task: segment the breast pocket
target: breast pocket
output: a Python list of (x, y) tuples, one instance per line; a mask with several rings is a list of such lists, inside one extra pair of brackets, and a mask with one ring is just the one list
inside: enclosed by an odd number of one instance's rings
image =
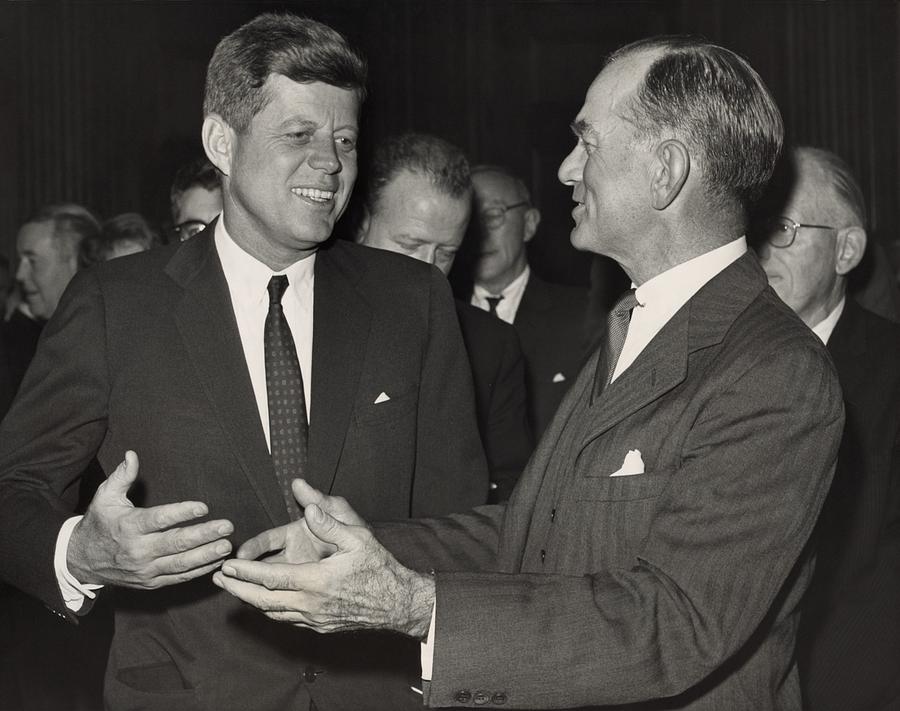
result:
[(355, 421), (357, 425), (365, 427), (390, 424), (403, 419), (415, 411), (417, 400), (415, 392), (411, 392), (377, 404), (373, 402), (357, 409), (355, 416)]
[(586, 501), (634, 501), (657, 498), (670, 482), (674, 471), (674, 467), (644, 473), (625, 476), (580, 476), (575, 485), (574, 495), (577, 500)]

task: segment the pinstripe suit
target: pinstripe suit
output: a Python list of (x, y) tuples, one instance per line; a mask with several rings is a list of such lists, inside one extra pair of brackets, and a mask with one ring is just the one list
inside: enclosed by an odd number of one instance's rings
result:
[[(821, 343), (773, 293), (753, 256), (745, 255), (721, 272), (680, 309), (630, 367), (593, 404), (590, 397), (597, 354), (590, 359), (571, 388), (506, 507), (485, 507), (470, 515), (378, 527), (379, 538), (408, 566), (437, 569), (434, 669), (427, 700), (431, 706), (503, 705), (508, 708), (556, 708), (634, 703), (630, 708), (729, 709), (800, 709), (800, 691), (793, 654), (800, 600), (812, 570), (807, 542), (831, 481), (843, 420), (841, 397), (833, 367)], [(647, 469), (643, 475), (610, 478), (629, 449), (640, 449)]]

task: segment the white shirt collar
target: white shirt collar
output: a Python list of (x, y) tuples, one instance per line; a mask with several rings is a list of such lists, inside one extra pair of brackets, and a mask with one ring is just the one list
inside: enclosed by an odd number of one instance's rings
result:
[(811, 329), (821, 340), (826, 345), (843, 311), (845, 304), (845, 297), (842, 297), (836, 307), (820, 322)]
[(747, 252), (746, 238), (742, 236), (727, 244), (673, 267), (649, 280), (636, 289), (635, 295), (639, 304), (633, 311), (625, 343), (613, 376), (613, 380), (629, 367), (655, 336), (681, 307), (685, 304), (709, 281), (728, 266)]
[(497, 316), (508, 323), (513, 323), (515, 316), (524, 294), (530, 275), (530, 267), (526, 264), (524, 270), (498, 294), (494, 294), (478, 284), (474, 284), (471, 304), (488, 311), (487, 297), (501, 296), (502, 299), (497, 306)]
[(229, 234), (225, 225), (224, 216), (220, 216), (215, 229), (215, 244), (235, 307), (252, 306), (268, 298), (267, 288), (272, 275), (283, 274), (288, 276), (289, 284), (288, 288), (298, 292), (302, 289), (308, 289), (313, 278), (316, 253), (294, 263), (282, 271), (276, 272), (242, 249)]

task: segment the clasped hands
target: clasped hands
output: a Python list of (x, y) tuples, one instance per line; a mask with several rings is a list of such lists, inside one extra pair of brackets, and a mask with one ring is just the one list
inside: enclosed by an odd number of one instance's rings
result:
[(202, 502), (186, 501), (147, 508), (136, 508), (126, 495), (137, 477), (140, 465), (136, 453), (127, 451), (125, 459), (98, 489), (83, 519), (74, 527), (65, 558), (71, 574), (81, 583), (153, 589), (194, 579), (221, 568), (213, 577), (214, 583), (240, 599), (256, 607), (271, 618), (322, 632), (365, 629), (389, 629), (421, 639), (427, 634), (434, 602), (434, 579), (403, 567), (376, 539), (368, 527), (343, 498), (326, 496), (298, 478), (293, 484), (293, 492), (305, 515), (296, 522), (262, 532), (239, 547), (237, 558), (223, 562), (233, 549), (227, 538), (234, 530), (232, 523), (223, 519), (188, 524), (208, 514), (208, 507)]
[(303, 519), (266, 531), (244, 543), (237, 552), (237, 559), (226, 561), (213, 576), (214, 583), (240, 599), (260, 609), (270, 618), (321, 632), (386, 629), (424, 640), (429, 627), (435, 595), (433, 578), (404, 567), (379, 543), (365, 523), (342, 497), (326, 496), (300, 479), (293, 481), (293, 494), (304, 511)]

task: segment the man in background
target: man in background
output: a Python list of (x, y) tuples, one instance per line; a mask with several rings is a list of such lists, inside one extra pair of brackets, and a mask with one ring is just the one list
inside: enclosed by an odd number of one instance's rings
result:
[[(366, 205), (357, 238), (360, 244), (403, 254), (434, 265), (447, 276), (464, 238), (471, 211), (472, 186), (467, 158), (459, 148), (436, 136), (408, 133), (386, 139), (377, 146), (369, 173)], [(491, 501), (497, 503), (508, 499), (531, 453), (532, 445), (526, 415), (525, 367), (516, 332), (512, 327), (457, 299), (456, 309), (473, 376), (478, 424), (491, 475)]]
[(480, 240), (477, 246), (472, 275), (471, 304), (495, 315), (516, 328), (525, 355), (529, 419), (535, 438), (539, 439), (548, 425), (584, 359), (584, 320), (588, 293), (585, 289), (546, 282), (531, 270), (528, 263), (526, 246), (537, 232), (541, 218), (540, 210), (531, 202), (530, 194), (523, 180), (504, 167), (483, 165), (473, 168), (472, 175), (476, 203), (475, 214)]
[(835, 477), (816, 531), (819, 546), (815, 573), (807, 597), (798, 643), (798, 657), (806, 707), (812, 711), (887, 711), (900, 705), (900, 449), (900, 327), (864, 309), (847, 292), (847, 281), (867, 249), (866, 208), (862, 192), (848, 165), (831, 151), (806, 147), (793, 150), (786, 162), (785, 180), (775, 185), (767, 203), (770, 212), (762, 222), (757, 250), (771, 286), (826, 345), (834, 361), (844, 396), (846, 420)]
[(204, 156), (189, 162), (180, 167), (175, 175), (170, 193), (170, 203), (173, 232), (178, 241), (183, 241), (199, 233), (222, 211), (222, 194), (220, 178), (215, 166)]

